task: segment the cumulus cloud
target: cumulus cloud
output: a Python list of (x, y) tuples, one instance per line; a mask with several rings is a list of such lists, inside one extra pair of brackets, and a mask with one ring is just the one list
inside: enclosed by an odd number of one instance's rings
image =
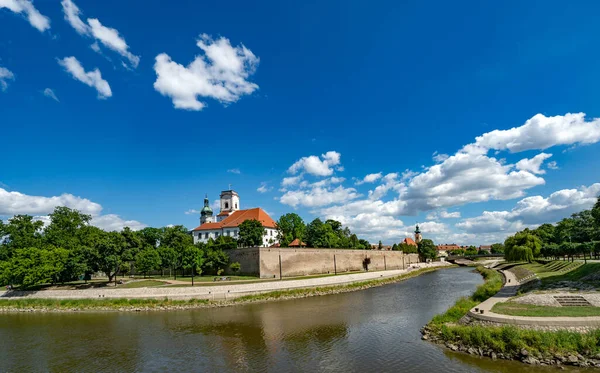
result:
[(355, 185), (361, 185), (365, 183), (373, 183), (378, 180), (382, 177), (382, 173), (380, 172), (378, 173), (374, 173), (366, 175), (364, 178), (355, 182)]
[(296, 185), (302, 180), (303, 176), (304, 175), (297, 175), (299, 176), (287, 177), (283, 178), (281, 184), (283, 187), (287, 187), (291, 186)]
[(333, 189), (317, 187), (311, 189), (303, 190), (288, 191), (279, 199), (281, 203), (294, 207), (301, 206), (313, 207), (324, 206), (339, 203), (346, 203), (360, 196), (354, 188), (345, 188), (342, 186), (338, 186), (337, 188)]
[(59, 196), (48, 197), (27, 195), (14, 191), (10, 192), (0, 187), (0, 215), (11, 215), (24, 214), (35, 215), (48, 214), (53, 211), (56, 206), (66, 206), (80, 211), (83, 213), (95, 215), (101, 211), (102, 207), (98, 204), (86, 199), (69, 194), (63, 194)]
[(60, 102), (55, 93), (52, 89), (48, 88), (45, 88), (43, 92), (44, 96), (48, 97), (58, 102)]
[(555, 170), (559, 169), (559, 168), (556, 161), (552, 161), (547, 163), (547, 167), (550, 169)]
[(224, 104), (236, 102), (241, 96), (250, 94), (258, 89), (258, 85), (247, 80), (255, 71), (260, 59), (242, 44), (234, 48), (228, 39), (223, 37), (216, 40), (203, 33), (198, 40), (196, 45), (204, 52), (196, 57), (187, 67), (173, 61), (168, 54), (162, 53), (157, 56), (154, 68), (157, 75), (157, 79), (154, 84), (154, 89), (163, 95), (171, 98), (175, 108), (189, 110), (200, 111), (207, 105), (198, 98), (212, 98)]
[(479, 216), (466, 219), (455, 225), (469, 233), (485, 233), (504, 232), (508, 235), (527, 227), (534, 227), (545, 222), (555, 222), (576, 212), (592, 207), (600, 194), (600, 183), (595, 183), (588, 187), (582, 186), (577, 189), (565, 189), (554, 192), (545, 198), (541, 196), (532, 196), (524, 198), (518, 201), (513, 209), (509, 211), (485, 211)]
[(449, 212), (445, 210), (441, 210), (441, 211), (432, 212), (428, 214), (426, 218), (433, 221), (440, 219), (460, 218), (462, 214), (458, 211), (454, 212)]
[(237, 174), (241, 174), (241, 171), (237, 168), (233, 168), (235, 169), (228, 169), (227, 172), (230, 173)]
[(71, 56), (58, 60), (58, 63), (75, 79), (97, 90), (99, 99), (104, 99), (112, 96), (112, 91), (107, 81), (102, 78), (100, 70), (96, 68), (92, 71), (86, 72), (79, 61), (75, 57)]
[[(72, 0), (63, 0), (61, 3), (66, 20), (80, 35), (94, 38), (108, 48), (116, 52), (127, 59), (132, 67), (135, 68), (139, 65), (140, 58), (129, 51), (129, 47), (125, 40), (116, 29), (104, 26), (97, 18), (88, 18), (85, 24), (80, 17), (81, 11)], [(96, 41), (91, 47), (98, 53), (100, 48)]]
[(535, 174), (545, 174), (546, 171), (541, 169), (541, 167), (544, 161), (552, 156), (552, 154), (541, 153), (530, 159), (525, 158), (517, 162), (516, 167), (517, 169), (522, 170), (529, 171)]
[(595, 143), (600, 141), (600, 118), (595, 118), (590, 121), (585, 121), (585, 113), (568, 114), (549, 117), (539, 113), (526, 121), (524, 125), (506, 130), (494, 130), (476, 138), (475, 145), (488, 149), (507, 150), (514, 153), (528, 150), (545, 149), (558, 145), (582, 145)]
[(146, 227), (146, 225), (134, 220), (125, 220), (114, 214), (101, 215), (102, 206), (85, 198), (66, 193), (59, 196), (51, 196), (51, 197), (27, 195), (16, 191), (10, 191), (0, 188), (0, 216), (9, 216), (26, 214), (35, 216), (37, 220), (43, 221), (46, 225), (50, 221), (48, 216), (57, 206), (63, 206), (71, 208), (92, 216), (91, 224), (106, 230), (120, 230), (127, 226), (134, 230)]
[(335, 151), (329, 151), (319, 157), (319, 156), (312, 155), (307, 157), (303, 157), (297, 161), (288, 169), (288, 173), (293, 174), (300, 172), (304, 172), (316, 176), (328, 176), (332, 175), (334, 171), (334, 167), (340, 164), (341, 154)]
[(449, 156), (449, 155), (441, 153), (438, 153), (437, 151), (433, 153), (432, 157), (435, 162), (442, 162), (446, 160)]
[(0, 90), (5, 91), (8, 87), (8, 80), (14, 80), (14, 75), (11, 71), (6, 68), (2, 67), (0, 67)]
[(42, 32), (50, 28), (50, 22), (49, 18), (41, 14), (33, 5), (32, 1), (28, 0), (0, 0), (0, 9), (5, 8), (15, 13), (25, 15), (31, 26)]

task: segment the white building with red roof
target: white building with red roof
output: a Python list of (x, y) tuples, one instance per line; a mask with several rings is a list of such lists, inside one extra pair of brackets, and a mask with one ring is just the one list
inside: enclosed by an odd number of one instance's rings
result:
[(221, 236), (227, 236), (239, 239), (239, 225), (244, 221), (253, 219), (260, 221), (265, 229), (263, 240), (263, 246), (270, 246), (278, 242), (277, 235), (276, 223), (265, 211), (260, 208), (255, 208), (244, 210), (240, 210), (240, 199), (238, 193), (232, 190), (221, 191), (220, 200), (220, 213), (215, 218), (209, 204), (209, 199), (205, 197), (203, 209), (201, 211), (200, 226), (192, 230), (194, 243), (199, 242), (207, 242), (210, 238), (215, 239)]

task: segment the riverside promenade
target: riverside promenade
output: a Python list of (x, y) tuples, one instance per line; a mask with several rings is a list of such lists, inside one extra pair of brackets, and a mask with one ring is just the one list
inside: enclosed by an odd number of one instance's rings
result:
[(123, 289), (113, 288), (74, 290), (11, 291), (0, 292), (0, 302), (4, 299), (91, 299), (114, 298), (134, 298), (177, 299), (182, 300), (196, 298), (196, 299), (225, 300), (247, 295), (294, 289), (342, 285), (365, 281), (390, 278), (398, 276), (422, 268), (434, 268), (451, 266), (451, 264), (443, 262), (412, 264), (409, 268), (402, 270), (394, 270), (358, 273), (306, 279), (260, 282), (245, 284), (237, 284), (212, 286), (182, 287), (156, 287)]
[(508, 324), (525, 326), (556, 327), (600, 327), (600, 317), (596, 316), (590, 317), (530, 317), (505, 315), (492, 312), (492, 308), (495, 304), (509, 301), (509, 299), (517, 295), (517, 292), (520, 285), (515, 275), (509, 271), (499, 271), (505, 276), (505, 283), (501, 290), (495, 295), (470, 310), (469, 316), (478, 320), (501, 324)]

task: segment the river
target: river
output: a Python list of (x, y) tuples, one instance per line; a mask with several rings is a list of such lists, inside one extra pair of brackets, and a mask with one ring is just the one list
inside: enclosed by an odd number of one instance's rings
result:
[(543, 372), (557, 369), (526, 366), (520, 363), (485, 359), (451, 352), (420, 339), (419, 329), (436, 314), (445, 311), (458, 297), (471, 294), (482, 281), (481, 276), (468, 267), (435, 271), (398, 283), (355, 292), (292, 300), (218, 308), (180, 311), (125, 313), (111, 312), (0, 314), (0, 372), (134, 372), (186, 371), (191, 372), (461, 372)]

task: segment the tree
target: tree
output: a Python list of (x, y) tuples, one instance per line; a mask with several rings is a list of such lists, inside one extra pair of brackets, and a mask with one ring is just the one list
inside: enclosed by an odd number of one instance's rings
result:
[(358, 242), (359, 242), (359, 246), (357, 248), (365, 250), (368, 249), (370, 249), (371, 245), (370, 245), (369, 241), (363, 239), (359, 239)]
[(435, 259), (437, 254), (436, 246), (435, 245), (432, 240), (428, 239), (422, 239), (418, 244), (418, 252), (421, 259), (421, 261), (426, 261), (428, 259)]
[(398, 245), (398, 250), (403, 251), (403, 253), (408, 254), (414, 253), (418, 253), (418, 248), (417, 246), (408, 244), (404, 242), (403, 242)]
[(194, 277), (196, 272), (202, 273), (202, 267), (206, 259), (203, 250), (194, 245), (190, 245), (184, 249), (182, 258), (182, 262), (183, 268), (187, 269), (191, 269), (192, 275), (192, 287), (194, 284)]
[(512, 236), (508, 237), (505, 242), (505, 259), (508, 261), (523, 261), (532, 262), (534, 258), (538, 257), (541, 252), (541, 241), (539, 237), (533, 234), (527, 229)]
[(148, 248), (137, 253), (135, 259), (135, 265), (137, 269), (145, 275), (149, 272), (155, 270), (159, 268), (161, 264), (161, 258), (157, 250), (152, 247), (148, 247)]
[(42, 221), (36, 220), (31, 216), (25, 215), (15, 215), (6, 223), (2, 223), (0, 233), (0, 256), (0, 260), (7, 260), (13, 256), (15, 250), (19, 248), (40, 247), (42, 238), (41, 231), (44, 224)]
[(34, 247), (29, 248), (22, 248), (16, 249), (13, 257), (8, 261), (1, 262), (0, 270), (1, 282), (11, 284), (21, 285), (25, 288), (36, 284), (45, 283), (56, 283), (60, 273), (62, 272), (68, 257), (68, 253), (67, 249), (57, 248), (39, 249)]
[(117, 275), (123, 263), (123, 256), (126, 246), (125, 238), (118, 232), (104, 232), (101, 237), (97, 245), (98, 257), (98, 268), (107, 275), (109, 282)]
[(214, 249), (208, 245), (206, 245), (203, 250), (206, 258), (201, 268), (208, 273), (218, 274), (221, 271), (226, 268), (226, 267), (229, 262), (229, 257), (223, 250)]
[(504, 252), (505, 248), (503, 243), (495, 243), (491, 245), (491, 253), (494, 254), (504, 254)]
[[(596, 203), (595, 204), (591, 211), (593, 217), (595, 221), (596, 228), (599, 230), (600, 230), (600, 196), (599, 196)], [(598, 239), (600, 239), (600, 237), (597, 236)]]
[(398, 251), (399, 249), (397, 244), (395, 242), (392, 246), (392, 251)]
[(289, 214), (282, 215), (277, 222), (278, 239), (281, 246), (284, 247), (288, 246), (294, 239), (304, 240), (304, 236), (306, 231), (306, 225), (303, 220), (300, 216), (294, 213), (287, 213)]
[(263, 237), (265, 234), (265, 230), (261, 222), (255, 219), (246, 220), (239, 225), (239, 242), (241, 246), (246, 247), (251, 247), (262, 246), (263, 242)]
[(381, 250), (382, 250), (383, 247), (381, 239), (378, 243), (378, 249)]

